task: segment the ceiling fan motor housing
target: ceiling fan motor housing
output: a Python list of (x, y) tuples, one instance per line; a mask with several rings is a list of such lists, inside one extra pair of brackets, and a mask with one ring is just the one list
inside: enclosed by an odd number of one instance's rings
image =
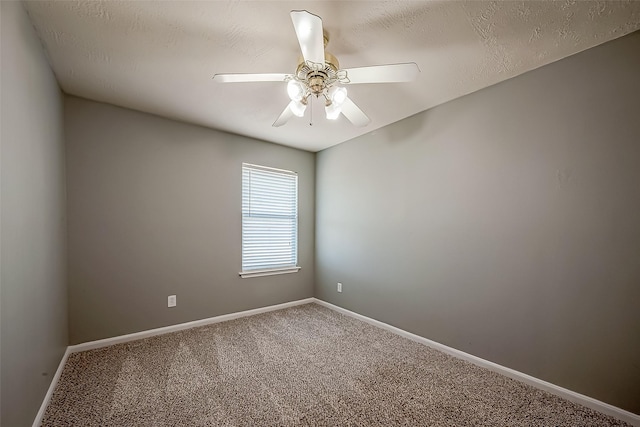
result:
[(296, 72), (296, 79), (304, 83), (309, 89), (311, 94), (313, 94), (317, 97), (339, 80), (338, 77), (339, 63), (336, 57), (330, 53), (325, 51), (325, 64), (312, 64), (305, 62), (303, 58), (300, 58)]

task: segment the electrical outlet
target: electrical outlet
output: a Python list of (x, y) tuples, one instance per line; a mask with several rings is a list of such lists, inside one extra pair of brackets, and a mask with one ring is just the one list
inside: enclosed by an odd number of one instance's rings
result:
[(341, 294), (342, 290), (342, 283), (338, 282), (337, 285), (337, 292), (340, 292)]
[(168, 297), (168, 307), (175, 307), (177, 303), (176, 296), (177, 295), (171, 295), (169, 296)]

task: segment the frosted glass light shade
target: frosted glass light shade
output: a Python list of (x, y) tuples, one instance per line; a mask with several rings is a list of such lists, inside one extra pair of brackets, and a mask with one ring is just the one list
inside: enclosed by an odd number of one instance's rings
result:
[(290, 80), (287, 85), (287, 91), (288, 95), (292, 101), (302, 101), (304, 94), (304, 89), (303, 85), (299, 82), (295, 80)]
[(303, 117), (306, 109), (306, 105), (299, 101), (293, 100), (292, 100), (289, 105), (290, 110), (292, 111), (295, 116), (299, 117)]
[(325, 108), (326, 118), (330, 120), (336, 120), (339, 116), (341, 112), (341, 107), (336, 105), (335, 103), (331, 103), (330, 105), (325, 106)]
[(345, 101), (347, 97), (347, 89), (343, 87), (336, 87), (331, 97), (332, 99), (332, 103), (338, 106), (341, 106)]

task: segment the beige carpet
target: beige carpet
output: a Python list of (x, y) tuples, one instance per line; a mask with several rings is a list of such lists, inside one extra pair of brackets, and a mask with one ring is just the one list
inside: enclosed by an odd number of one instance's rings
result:
[(90, 351), (71, 354), (44, 418), (43, 426), (396, 426), (599, 426), (628, 425), (612, 418), (442, 353), (315, 304), (301, 306)]

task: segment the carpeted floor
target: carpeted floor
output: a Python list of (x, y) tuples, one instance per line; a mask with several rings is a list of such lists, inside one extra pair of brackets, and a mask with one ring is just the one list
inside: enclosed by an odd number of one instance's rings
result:
[(287, 309), (70, 355), (43, 421), (44, 426), (393, 426), (601, 426), (628, 425), (607, 416), (359, 321), (314, 303)]

